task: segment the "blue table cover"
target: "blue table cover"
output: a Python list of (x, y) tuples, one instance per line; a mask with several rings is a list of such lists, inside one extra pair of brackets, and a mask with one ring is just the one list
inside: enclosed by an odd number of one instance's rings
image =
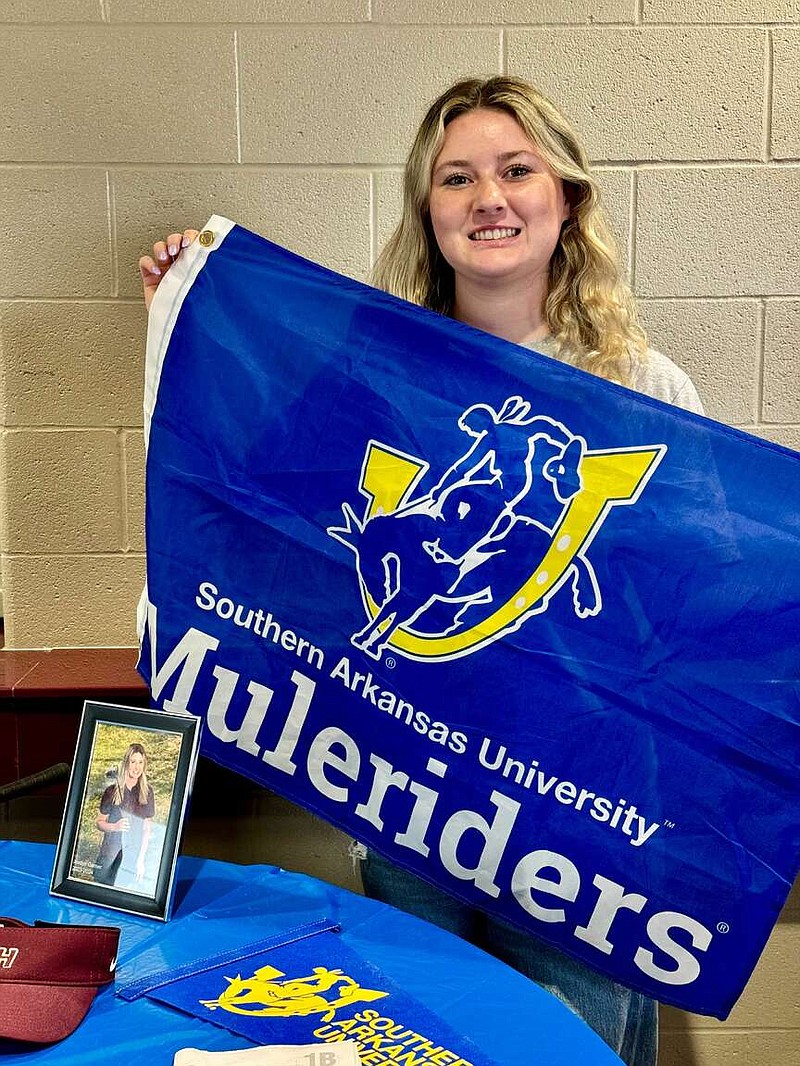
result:
[[(470, 1040), (500, 1066), (619, 1066), (620, 1059), (579, 1019), (558, 1000), (515, 971), (471, 945), (419, 919), (311, 877), (270, 866), (243, 866), (188, 856), (179, 859), (174, 917), (168, 924), (53, 897), (48, 892), (55, 850), (49, 845), (0, 840), (0, 911), (29, 922), (39, 919), (67, 923), (116, 925), (122, 929), (117, 985), (205, 955), (235, 947), (326, 916), (341, 924), (343, 941), (382, 970), (404, 990)], [(84, 1023), (62, 1043), (41, 1049), (0, 1041), (0, 1059), (3, 1063), (44, 1062), (66, 1066), (142, 1062), (170, 1066), (174, 1053), (183, 1046), (215, 1051), (252, 1047), (247, 1040), (212, 1024), (142, 998), (129, 1003), (114, 994), (113, 986), (100, 991)]]

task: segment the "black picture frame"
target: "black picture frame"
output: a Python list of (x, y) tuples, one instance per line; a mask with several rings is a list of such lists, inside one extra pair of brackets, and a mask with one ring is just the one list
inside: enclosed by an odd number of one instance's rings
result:
[(170, 917), (177, 856), (197, 761), (201, 719), (192, 715), (85, 701), (56, 852), (50, 894), (165, 921)]

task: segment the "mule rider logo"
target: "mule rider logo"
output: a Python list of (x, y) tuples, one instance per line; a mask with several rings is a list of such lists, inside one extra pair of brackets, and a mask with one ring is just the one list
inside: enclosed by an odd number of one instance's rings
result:
[(233, 1013), (256, 1017), (304, 1017), (321, 1013), (325, 1022), (333, 1019), (337, 1009), (361, 1002), (370, 1002), (387, 996), (388, 992), (362, 988), (359, 983), (339, 970), (315, 966), (311, 975), (279, 981), (275, 979), (285, 977), (285, 972), (271, 966), (256, 969), (252, 977), (224, 978), (229, 983), (216, 1000), (200, 1000), (201, 1005), (213, 1010), (220, 1008)]
[(571, 586), (573, 610), (580, 619), (598, 614), (603, 606), (601, 592), (587, 552), (612, 507), (634, 504), (667, 450), (665, 445), (593, 451), (564, 425), (544, 415), (531, 415), (530, 402), (513, 395), (498, 410), (479, 402), (461, 414), (457, 425), (471, 441), (430, 490), (414, 495), (431, 464), (374, 440), (367, 445), (358, 488), (366, 502), (360, 517), (348, 503), (343, 503), (344, 526), (328, 528), (328, 534), (354, 552), (367, 624), (351, 637), (352, 644), (379, 661), (387, 647), (414, 660), (449, 659), (468, 654), (518, 628), (531, 616), (545, 611), (553, 595), (565, 585)]

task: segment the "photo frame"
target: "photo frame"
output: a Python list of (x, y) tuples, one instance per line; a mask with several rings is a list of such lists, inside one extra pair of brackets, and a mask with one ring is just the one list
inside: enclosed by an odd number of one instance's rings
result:
[(167, 921), (171, 910), (178, 850), (196, 765), (202, 720), (192, 715), (85, 701), (56, 853), (50, 894)]

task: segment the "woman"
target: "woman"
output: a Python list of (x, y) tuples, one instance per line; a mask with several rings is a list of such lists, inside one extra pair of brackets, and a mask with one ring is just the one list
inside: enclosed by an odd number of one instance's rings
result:
[(146, 777), (147, 759), (144, 747), (137, 742), (128, 747), (116, 772), (114, 783), (104, 790), (100, 804), (100, 811), (96, 823), (103, 836), (94, 870), (94, 881), (121, 888), (135, 888), (144, 880), (146, 858), (155, 810), (153, 790)]
[[(647, 348), (646, 337), (637, 323), (632, 295), (621, 277), (617, 253), (600, 206), (598, 189), (577, 136), (557, 109), (528, 84), (509, 76), (461, 81), (437, 98), (422, 122), (406, 164), (402, 219), (376, 264), (374, 284), (405, 299), (688, 410), (703, 411), (697, 394), (688, 376), (664, 356)], [(367, 894), (421, 916), (479, 944), (555, 993), (577, 1012), (632, 1066), (654, 1066), (657, 1040), (657, 1005), (503, 922), (470, 908), (370, 852), (361, 871)], [(154, 256), (139, 260), (147, 305), (165, 270), (197, 233), (191, 229), (154, 245)]]

